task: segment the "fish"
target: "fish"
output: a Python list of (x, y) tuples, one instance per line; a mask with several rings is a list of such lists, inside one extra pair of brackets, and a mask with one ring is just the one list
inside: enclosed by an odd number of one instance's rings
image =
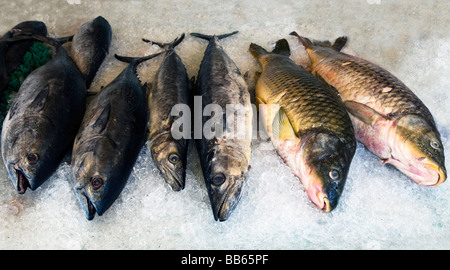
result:
[(94, 19), (83, 24), (77, 31), (73, 37), (71, 48), (71, 55), (83, 75), (85, 79), (87, 90), (89, 88), (97, 72), (107, 55), (108, 55), (112, 37), (112, 28), (108, 21), (103, 16), (99, 16)]
[(118, 197), (125, 186), (145, 141), (148, 119), (147, 88), (146, 84), (142, 85), (137, 74), (137, 66), (141, 63), (157, 56), (162, 53), (138, 58), (126, 57), (115, 55), (116, 59), (129, 63), (127, 67), (95, 96), (91, 100), (86, 108), (86, 112), (74, 142), (72, 151), (71, 162), (73, 189), (88, 221), (94, 219), (96, 213), (100, 216), (108, 210)]
[(84, 114), (86, 99), (86, 91), (83, 77), (76, 66), (63, 47), (61, 42), (51, 38), (32, 36), (56, 48), (56, 55), (47, 63), (29, 74), (19, 89), (3, 122), (1, 137), (1, 148), (3, 161), (10, 177), (19, 194), (24, 194), (27, 188), (34, 190), (43, 184), (55, 171), (70, 149)]
[[(172, 109), (176, 106), (184, 105), (189, 109), (192, 97), (191, 88), (191, 82), (189, 78), (185, 67), (181, 59), (175, 51), (175, 47), (185, 38), (184, 32), (181, 36), (170, 43), (162, 43), (146, 40), (163, 48), (167, 51), (161, 64), (156, 74), (154, 82), (151, 88), (148, 102), (150, 110), (150, 123), (147, 148), (149, 149), (153, 160), (163, 177), (166, 183), (175, 191), (183, 190), (185, 186), (187, 159), (187, 154), (189, 139), (184, 137), (175, 139), (172, 135), (172, 125), (181, 117), (172, 115)], [(187, 128), (189, 132), (191, 127), (182, 127)]]
[(255, 43), (250, 44), (249, 51), (260, 63), (262, 70), (255, 87), (255, 101), (259, 108), (260, 118), (268, 135), (278, 154), (284, 162), (300, 180), (311, 202), (319, 209), (325, 212), (329, 212), (336, 208), (343, 192), (349, 171), (356, 149), (356, 141), (352, 124), (348, 114), (341, 100), (333, 88), (320, 81), (290, 59), (290, 48), (286, 39), (282, 39), (276, 42), (275, 48), (270, 52)]
[[(204, 178), (211, 204), (215, 220), (226, 221), (237, 206), (242, 196), (248, 177), (250, 166), (252, 135), (252, 121), (253, 113), (248, 88), (244, 79), (236, 65), (219, 44), (219, 40), (238, 33), (236, 31), (228, 34), (218, 35), (207, 35), (196, 33), (191, 33), (192, 36), (207, 40), (208, 44), (203, 56), (195, 83), (195, 97), (201, 98), (201, 107), (194, 108), (194, 126), (196, 121), (200, 121), (204, 131), (212, 121), (216, 125), (209, 130), (214, 130), (215, 135), (204, 133), (196, 134), (199, 130), (194, 127), (194, 138), (199, 157)], [(241, 120), (233, 119), (233, 114), (225, 114), (227, 104), (236, 107)], [(218, 109), (211, 112), (209, 117), (206, 109), (215, 107)], [(196, 116), (195, 110), (203, 111), (202, 115)], [(194, 99), (194, 106), (197, 104)], [(238, 130), (237, 126), (242, 129)]]
[(7, 86), (9, 78), (12, 72), (18, 68), (22, 61), (23, 57), (25, 54), (36, 40), (31, 37), (32, 35), (47, 36), (47, 28), (44, 22), (38, 21), (24, 21), (15, 26), (3, 35), (0, 39), (0, 96)]
[(335, 40), (334, 44), (321, 42), (317, 43), (292, 32), (291, 34), (297, 36), (306, 49), (312, 63), (311, 72), (337, 89), (349, 113), (354, 126), (356, 138), (371, 152), (380, 158), (383, 164), (391, 164), (415, 183), (426, 186), (438, 186), (446, 180), (447, 174), (445, 163), (444, 149), (438, 128), (430, 111), (422, 101), (399, 78), (380, 66), (362, 58), (341, 52), (341, 49), (347, 44), (347, 37), (340, 37)]

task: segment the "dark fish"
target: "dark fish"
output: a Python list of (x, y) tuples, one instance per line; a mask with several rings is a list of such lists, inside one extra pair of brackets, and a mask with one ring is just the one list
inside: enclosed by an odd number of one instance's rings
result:
[(146, 91), (146, 85), (142, 85), (137, 76), (137, 66), (144, 61), (152, 58), (160, 54), (139, 58), (128, 58), (115, 55), (117, 59), (130, 63), (115, 79), (90, 101), (73, 146), (71, 163), (74, 182), (74, 189), (88, 220), (94, 219), (95, 213), (102, 215), (115, 201), (125, 186), (140, 151), (144, 144), (148, 119), (148, 109)]
[(162, 174), (166, 182), (170, 185), (173, 190), (178, 191), (183, 189), (185, 185), (186, 165), (188, 138), (181, 138), (175, 139), (172, 135), (172, 126), (179, 117), (172, 115), (171, 111), (176, 106), (184, 105), (189, 108), (191, 97), (191, 87), (187, 72), (184, 65), (174, 49), (183, 40), (185, 35), (183, 33), (182, 36), (171, 43), (164, 44), (152, 42), (167, 50), (163, 61), (158, 71), (149, 96), (150, 120), (150, 133), (148, 137), (148, 148), (156, 165)]
[(58, 41), (41, 37), (40, 40), (47, 42), (56, 47), (56, 56), (46, 64), (30, 73), (20, 88), (4, 120), (1, 139), (2, 157), (7, 170), (13, 182), (19, 193), (23, 194), (29, 186), (33, 191), (51, 176), (71, 147), (85, 110), (86, 92), (83, 78), (75, 64)]
[[(238, 68), (219, 44), (219, 40), (237, 33), (237, 31), (229, 34), (210, 36), (194, 33), (190, 34), (209, 41), (199, 70), (196, 82), (196, 96), (201, 96), (203, 116), (206, 108), (218, 108), (212, 111), (211, 117), (205, 116), (201, 117), (203, 131), (211, 121), (216, 122), (213, 127), (215, 135), (203, 133), (201, 138), (195, 137), (205, 182), (210, 199), (214, 216), (216, 220), (224, 221), (228, 219), (232, 212), (238, 204), (247, 180), (250, 166), (252, 130), (252, 110), (250, 97), (246, 83)], [(227, 105), (235, 106), (242, 122), (235, 120), (233, 115), (225, 114)], [(199, 130), (194, 130), (194, 137), (195, 133)], [(194, 112), (199, 108), (194, 108)]]
[(262, 72), (257, 82), (255, 91), (256, 102), (259, 106), (263, 105), (266, 109), (259, 109), (261, 119), (270, 138), (279, 155), (301, 181), (307, 194), (312, 202), (320, 209), (326, 212), (333, 210), (337, 205), (344, 188), (348, 173), (356, 148), (356, 142), (351, 121), (341, 100), (333, 90), (302, 68), (298, 66), (289, 58), (290, 54), (289, 46), (286, 39), (279, 40), (274, 50), (271, 54), (258, 45), (251, 43), (250, 51), (254, 57), (258, 59), (262, 67)]
[(47, 29), (45, 23), (38, 21), (25, 21), (15, 26), (0, 38), (0, 96), (6, 87), (11, 73), (20, 65), (25, 54), (36, 40), (32, 39), (30, 36), (32, 35), (47, 36)]
[(112, 30), (110, 25), (107, 20), (100, 16), (90, 21), (85, 23), (80, 27), (75, 35), (74, 35), (71, 48), (71, 55), (86, 80), (86, 88), (89, 88), (97, 72), (109, 51), (112, 37)]
[(312, 42), (294, 32), (290, 34), (298, 36), (310, 57), (312, 64), (312, 73), (336, 88), (350, 114), (355, 130), (357, 139), (370, 151), (382, 159), (384, 164), (390, 163), (418, 184), (429, 186), (436, 186), (444, 182), (447, 176), (443, 146), (440, 135), (430, 111), (416, 95), (403, 83), (396, 77), (386, 70), (366, 60), (340, 52), (346, 43), (347, 38), (343, 37), (337, 39), (333, 45), (329, 42)]

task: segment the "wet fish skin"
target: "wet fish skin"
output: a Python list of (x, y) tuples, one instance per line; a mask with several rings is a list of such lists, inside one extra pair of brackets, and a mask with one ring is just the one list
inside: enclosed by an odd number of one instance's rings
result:
[(71, 55), (86, 80), (86, 88), (89, 88), (98, 70), (109, 52), (112, 36), (112, 29), (108, 21), (103, 16), (99, 16), (94, 19), (83, 24), (77, 31), (73, 38), (71, 49)]
[[(250, 167), (252, 124), (252, 111), (248, 89), (244, 79), (236, 65), (219, 44), (219, 40), (237, 33), (237, 31), (229, 34), (210, 36), (191, 32), (191, 35), (208, 40), (208, 45), (205, 51), (199, 70), (195, 88), (195, 95), (202, 97), (202, 110), (210, 104), (218, 104), (222, 109), (224, 114), (221, 116), (225, 125), (222, 137), (206, 138), (203, 133), (202, 139), (195, 140), (200, 159), (203, 175), (208, 192), (215, 220), (226, 221), (238, 205), (247, 181)], [(244, 136), (231, 136), (227, 133), (232, 124), (225, 117), (226, 104), (241, 105), (246, 128)], [(211, 117), (202, 116), (202, 128)]]
[(443, 145), (433, 117), (429, 110), (421, 100), (399, 79), (385, 69), (367, 60), (340, 52), (345, 45), (348, 38), (342, 37), (337, 39), (332, 47), (318, 46), (305, 37), (299, 37), (312, 61), (312, 73), (322, 78), (337, 89), (344, 102), (354, 124), (357, 139), (370, 151), (383, 160), (383, 164), (390, 163), (418, 184), (429, 186), (436, 186), (445, 181), (447, 176)]
[(150, 124), (148, 140), (149, 142), (147, 146), (150, 151), (155, 164), (158, 168), (166, 181), (175, 192), (184, 189), (185, 185), (187, 152), (188, 142), (187, 138), (178, 139), (174, 139), (171, 133), (172, 124), (179, 118), (175, 116), (171, 116), (171, 110), (176, 105), (183, 104), (190, 107), (192, 97), (191, 88), (191, 84), (185, 67), (181, 59), (175, 51), (175, 46), (179, 44), (184, 38), (184, 33), (181, 36), (172, 42), (167, 44), (155, 43), (167, 50), (163, 60), (156, 74), (154, 82), (150, 91), (149, 99), (150, 117)]
[(139, 58), (131, 58), (116, 56), (117, 59), (130, 63), (118, 76), (90, 101), (73, 146), (71, 164), (74, 183), (74, 190), (88, 220), (92, 220), (96, 214), (101, 215), (113, 204), (123, 189), (130, 175), (135, 162), (144, 144), (145, 140), (148, 118), (148, 110), (146, 85), (142, 85), (137, 76), (137, 65), (160, 54)]
[(86, 92), (82, 75), (65, 50), (58, 42), (43, 38), (57, 48), (55, 57), (46, 64), (30, 73), (20, 88), (4, 120), (1, 140), (3, 161), (12, 180), (19, 193), (23, 194), (28, 187), (33, 191), (51, 176), (71, 147), (77, 131), (83, 117), (85, 108)]
[(7, 86), (8, 81), (11, 74), (22, 62), (23, 57), (36, 40), (29, 38), (23, 38), (25, 37), (33, 35), (47, 36), (47, 29), (45, 24), (40, 21), (24, 21), (15, 26), (0, 38), (0, 95)]
[(286, 40), (282, 39), (278, 41), (274, 51), (270, 53), (257, 44), (252, 43), (249, 50), (262, 66), (262, 72), (256, 84), (255, 95), (258, 106), (264, 105), (266, 109), (259, 109), (261, 119), (270, 138), (278, 154), (300, 180), (309, 198), (319, 209), (328, 212), (335, 208), (343, 191), (349, 170), (356, 148), (356, 144), (352, 124), (342, 102), (333, 89), (322, 83), (304, 69), (298, 66), (289, 58), (290, 54), (289, 46)]

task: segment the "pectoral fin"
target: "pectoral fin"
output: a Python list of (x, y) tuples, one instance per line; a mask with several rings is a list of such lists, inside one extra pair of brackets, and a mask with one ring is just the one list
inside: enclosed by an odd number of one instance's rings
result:
[(293, 128), (291, 123), (283, 108), (281, 108), (275, 116), (272, 123), (272, 130), (273, 138), (279, 139), (282, 140), (288, 139), (292, 139), (296, 138), (296, 135)]
[(363, 122), (369, 125), (373, 126), (375, 122), (376, 122), (381, 119), (386, 119), (388, 118), (384, 116), (371, 108), (364, 104), (352, 101), (345, 101), (344, 104), (348, 112), (353, 116), (357, 118)]
[(93, 118), (91, 125), (92, 129), (95, 130), (95, 133), (100, 134), (105, 128), (109, 120), (111, 109), (111, 105), (109, 104), (102, 109), (104, 110), (99, 110)]

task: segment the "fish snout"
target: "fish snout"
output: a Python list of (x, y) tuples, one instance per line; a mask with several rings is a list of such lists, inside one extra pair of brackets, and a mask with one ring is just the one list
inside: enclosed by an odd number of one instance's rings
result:
[(211, 185), (210, 194), (211, 202), (213, 213), (215, 220), (224, 221), (228, 219), (235, 208), (238, 204), (240, 200), (242, 193), (244, 184), (246, 180), (245, 176), (239, 177), (227, 177), (221, 173), (214, 176), (210, 181)]
[(340, 195), (339, 189), (337, 184), (333, 182), (331, 182), (325, 189), (320, 187), (318, 187), (309, 191), (308, 194), (311, 200), (317, 207), (318, 208), (325, 212), (329, 212), (336, 208), (337, 206)]
[(428, 178), (423, 180), (420, 184), (422, 184), (426, 186), (430, 186), (434, 187), (439, 185), (446, 181), (447, 175), (446, 169), (440, 166), (433, 164), (426, 164), (426, 166), (430, 172), (431, 177)]

